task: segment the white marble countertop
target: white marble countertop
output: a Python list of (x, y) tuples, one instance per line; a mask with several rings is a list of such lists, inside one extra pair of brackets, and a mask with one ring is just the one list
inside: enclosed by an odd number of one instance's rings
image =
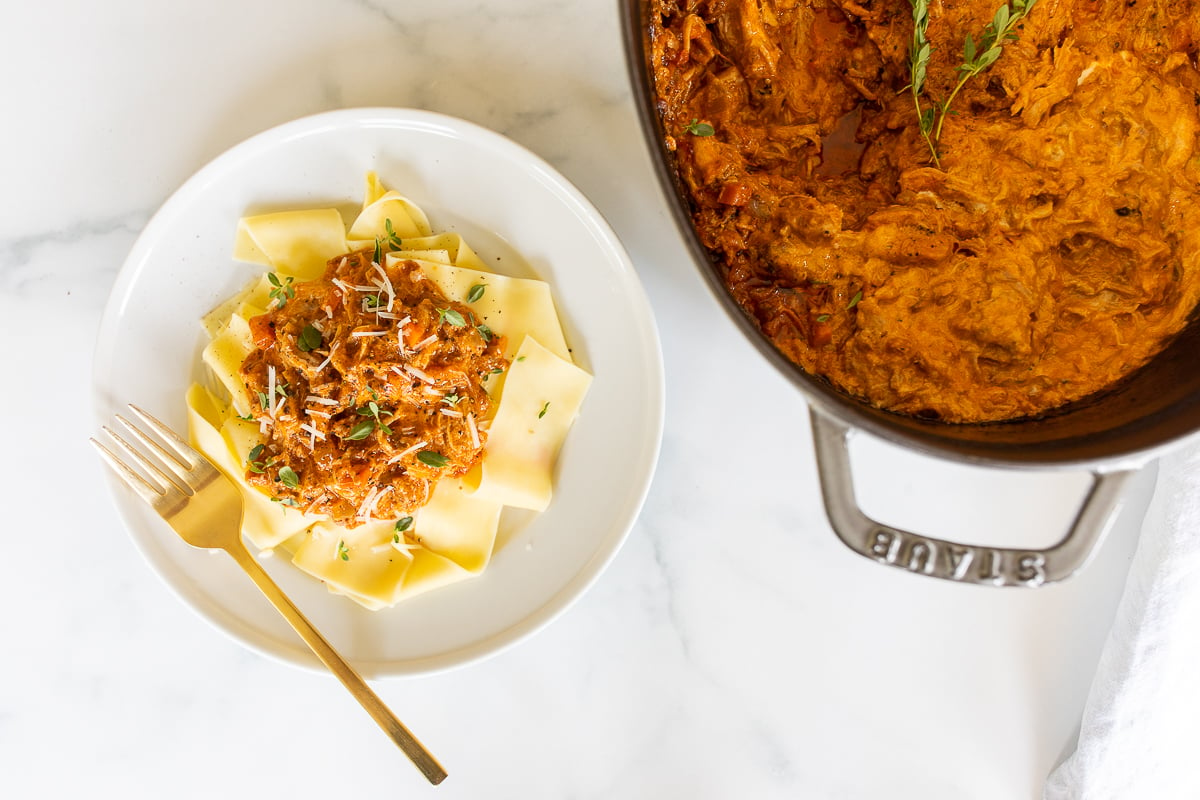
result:
[[(821, 510), (804, 401), (733, 328), (687, 259), (653, 178), (629, 93), (615, 2), (343, 0), (212, 0), (202, 4), (61, 0), (12, 6), (3, 25), (0, 94), (8, 121), (0, 135), (5, 212), (0, 219), (0, 316), (6, 336), (0, 405), (8, 430), (1, 484), (8, 515), (0, 624), (0, 795), (11, 797), (388, 796), (466, 798), (1033, 798), (1074, 735), (1101, 644), (1110, 622), (1153, 475), (1139, 477), (1129, 507), (1087, 571), (1065, 584), (1034, 591), (1002, 591), (946, 584), (887, 569), (854, 555), (835, 539)], [(570, 611), (532, 639), (488, 661), (434, 677), (379, 682), (378, 691), (448, 767), (447, 783), (430, 789), (332, 679), (280, 665), (243, 649), (182, 605), (140, 559), (113, 508), (87, 440), (95, 425), (88, 401), (95, 335), (109, 289), (128, 250), (153, 211), (198, 167), (248, 135), (308, 113), (352, 106), (407, 106), (450, 113), (502, 132), (552, 162), (606, 214), (633, 258), (658, 316), (668, 376), (667, 426), (656, 481), (628, 543), (602, 578)], [(1074, 514), (1085, 476), (980, 474), (862, 442), (854, 447), (860, 487), (879, 516), (943, 535), (964, 531), (1001, 544), (1053, 542)]]

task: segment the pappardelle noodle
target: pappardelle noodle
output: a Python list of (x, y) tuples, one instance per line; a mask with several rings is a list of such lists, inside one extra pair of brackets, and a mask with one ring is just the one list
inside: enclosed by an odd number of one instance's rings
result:
[(290, 552), (293, 563), (332, 590), (374, 610), (482, 572), (490, 560), (504, 506), (542, 511), (550, 502), (556, 457), (592, 379), (572, 361), (547, 283), (492, 273), (458, 233), (434, 233), (424, 212), (408, 198), (386, 188), (371, 172), (361, 210), (348, 229), (337, 209), (291, 210), (242, 218), (237, 227), (234, 258), (266, 267), (265, 272), (203, 319), (209, 341), (202, 354), (216, 385), (194, 384), (187, 394), (192, 442), (238, 484), (244, 496), (243, 535), (260, 550)]

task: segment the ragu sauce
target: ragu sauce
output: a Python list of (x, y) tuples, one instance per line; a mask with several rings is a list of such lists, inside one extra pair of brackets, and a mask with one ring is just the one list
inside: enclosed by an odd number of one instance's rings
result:
[(256, 348), (246, 359), (241, 371), (256, 419), (266, 423), (267, 439), (251, 456), (246, 477), (280, 501), (354, 528), (362, 518), (399, 518), (425, 504), (436, 482), (443, 477), (464, 475), (482, 456), (491, 402), (484, 386), (489, 377), (506, 369), (501, 340), (480, 323), (466, 305), (451, 301), (409, 261), (379, 266), (369, 249), (331, 260), (322, 279), (280, 287), (277, 293), (284, 305), (249, 321)]
[(1184, 327), (1200, 296), (1200, 157), (1196, 153), (1200, 76), (1192, 55), (1200, 45), (1200, 9), (1196, 0), (1037, 2), (1000, 42), (999, 58), (961, 83), (969, 36), (979, 53), (999, 0), (932, 4), (924, 35), (929, 46), (919, 93), (913, 87), (914, 11), (910, 2), (655, 1), (650, 35), (658, 105), (683, 182), (691, 193), (694, 227), (718, 264), (731, 295), (786, 356), (850, 394), (896, 412), (956, 423), (1033, 417), (1112, 386), (1148, 360)]

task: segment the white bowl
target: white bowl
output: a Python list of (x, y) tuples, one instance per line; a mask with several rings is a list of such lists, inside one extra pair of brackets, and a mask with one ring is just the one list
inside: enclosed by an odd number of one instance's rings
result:
[[(353, 109), (316, 115), (266, 131), (229, 150), (194, 175), (163, 205), (141, 234), (117, 279), (100, 327), (94, 378), (97, 419), (105, 424), (129, 401), (144, 407), (181, 432), (187, 427), (183, 393), (200, 372), (201, 316), (249, 279), (254, 269), (230, 259), (236, 221), (246, 213), (332, 205), (352, 211), (361, 201), (364, 174), (370, 170), (425, 209), (435, 230), (457, 230), (496, 271), (549, 281), (575, 359), (595, 380), (560, 456), (553, 502), (542, 515), (505, 510), (494, 560), (482, 576), (408, 600), (394, 608), (372, 613), (331, 593), (281, 558), (263, 560), (265, 567), (332, 643), (365, 675), (414, 675), (451, 668), (495, 653), (538, 630), (567, 608), (596, 579), (624, 542), (640, 510), (655, 468), (662, 433), (664, 392), (661, 352), (651, 310), (627, 254), (601, 215), (564, 177), (535, 155), (495, 133), (464, 121), (421, 110)], [(142, 502), (113, 479), (115, 502), (142, 554), (178, 595), (206, 619), (252, 649), (296, 665), (319, 669), (317, 660), (229, 558), (188, 547)]]

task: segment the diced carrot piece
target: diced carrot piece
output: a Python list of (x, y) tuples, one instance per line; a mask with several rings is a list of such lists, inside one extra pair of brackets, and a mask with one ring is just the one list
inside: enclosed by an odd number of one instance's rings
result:
[(749, 187), (745, 183), (736, 182), (734, 183), (728, 183), (723, 186), (718, 197), (718, 202), (725, 205), (738, 206), (743, 206), (747, 204), (751, 198), (752, 193)]
[(259, 350), (267, 350), (275, 345), (275, 329), (271, 313), (249, 318), (248, 322), (254, 344)]

